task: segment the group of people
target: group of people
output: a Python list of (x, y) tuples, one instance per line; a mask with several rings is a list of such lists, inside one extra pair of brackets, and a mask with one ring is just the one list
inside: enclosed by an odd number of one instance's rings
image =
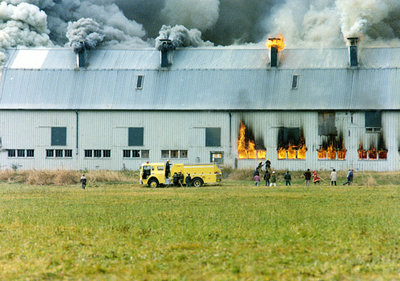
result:
[[(276, 172), (271, 170), (271, 163), (269, 159), (268, 160), (264, 163), (260, 161), (254, 172), (253, 178), (255, 186), (259, 186), (261, 178), (260, 177), (260, 173), (264, 165), (266, 167), (264, 175), (265, 186), (276, 186), (277, 178)], [(323, 180), (314, 169), (311, 173), (310, 169), (307, 169), (304, 174), (305, 185), (309, 187), (311, 180), (315, 184), (320, 184), (321, 180)], [(330, 184), (337, 186), (337, 173), (335, 169), (333, 169), (330, 175)], [(292, 176), (288, 170), (283, 177), (285, 181), (285, 186), (291, 186)], [(342, 185), (351, 185), (353, 181), (353, 169), (349, 169), (347, 176), (347, 181)]]
[[(184, 183), (186, 184), (186, 187), (190, 187), (192, 184), (192, 180), (189, 172), (186, 177), (184, 176), (182, 172), (179, 171), (178, 173), (175, 172), (172, 178), (173, 185), (183, 187)], [(165, 166), (165, 177), (167, 180), (170, 176), (170, 164), (168, 159)]]

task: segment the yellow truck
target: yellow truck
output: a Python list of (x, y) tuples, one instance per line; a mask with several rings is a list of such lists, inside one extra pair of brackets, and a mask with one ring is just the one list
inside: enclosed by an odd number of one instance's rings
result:
[[(177, 174), (182, 173), (185, 180), (188, 173), (191, 177), (191, 185), (196, 187), (200, 187), (204, 184), (213, 184), (220, 183), (222, 179), (222, 173), (218, 166), (214, 164), (195, 164), (191, 165), (183, 164), (170, 164), (170, 174), (169, 178), (165, 178), (165, 163), (142, 163), (140, 171), (140, 184), (146, 184), (150, 187), (154, 187), (165, 186), (173, 185), (173, 176), (176, 172)], [(185, 185), (185, 181), (183, 179), (183, 185)]]

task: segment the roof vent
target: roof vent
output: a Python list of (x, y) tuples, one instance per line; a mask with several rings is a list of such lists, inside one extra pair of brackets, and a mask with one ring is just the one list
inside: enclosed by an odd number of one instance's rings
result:
[(281, 37), (274, 37), (268, 38), (267, 45), (267, 47), (271, 50), (269, 51), (270, 61), (270, 67), (278, 67), (279, 63), (279, 51), (283, 50), (285, 46), (283, 36), (279, 36)]
[(86, 65), (87, 52), (85, 47), (84, 46), (84, 42), (79, 43), (81, 44), (82, 48), (79, 48), (79, 51), (76, 51), (76, 66), (79, 68), (85, 67)]
[(173, 50), (175, 50), (175, 47), (170, 39), (160, 39), (161, 44), (160, 45), (159, 49), (161, 53), (161, 67), (167, 67), (171, 65), (172, 63), (173, 54)]
[(351, 67), (357, 67), (358, 65), (358, 45), (359, 37), (348, 37), (347, 39), (348, 43), (349, 57), (349, 63)]

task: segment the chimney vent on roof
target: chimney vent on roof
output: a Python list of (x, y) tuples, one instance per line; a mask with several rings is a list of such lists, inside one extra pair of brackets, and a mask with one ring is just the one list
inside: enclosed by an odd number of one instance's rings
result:
[(76, 57), (77, 61), (76, 60), (77, 65), (75, 65), (79, 68), (85, 67), (86, 65), (87, 52), (85, 47), (84, 46), (84, 42), (81, 42), (82, 48), (78, 48), (80, 49), (74, 53), (76, 53)]
[(348, 42), (349, 58), (349, 63), (351, 67), (357, 67), (358, 65), (358, 45), (359, 37), (349, 37), (347, 38)]
[(279, 61), (279, 51), (283, 50), (285, 46), (283, 36), (279, 36), (281, 37), (272, 37), (268, 38), (267, 43), (266, 43), (268, 48), (271, 50), (269, 50), (270, 62), (270, 67), (278, 67)]
[(161, 53), (161, 67), (167, 67), (172, 64), (173, 52), (174, 49), (175, 51), (175, 47), (170, 39), (160, 39), (161, 45), (159, 48)]

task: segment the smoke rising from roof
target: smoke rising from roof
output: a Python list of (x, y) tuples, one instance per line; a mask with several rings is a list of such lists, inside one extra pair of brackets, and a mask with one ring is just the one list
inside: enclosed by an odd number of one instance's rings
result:
[(160, 40), (165, 39), (170, 39), (172, 44), (174, 48), (181, 47), (192, 47), (209, 46), (213, 46), (212, 42), (206, 41), (201, 40), (201, 32), (197, 29), (190, 29), (190, 30), (185, 27), (181, 25), (177, 25), (173, 27), (169, 26), (163, 25), (159, 33), (159, 35), (156, 39), (156, 48), (160, 50), (161, 44)]
[(400, 1), (396, 0), (238, 0), (124, 0), (2, 0), (0, 7), (0, 48), (23, 46), (64, 46), (69, 43), (66, 36), (69, 22), (76, 22), (82, 18), (90, 18), (97, 22), (105, 38), (98, 44), (108, 47), (123, 48), (154, 47), (154, 41), (163, 25), (183, 26), (190, 32), (183, 32), (182, 35), (190, 35), (192, 30), (199, 30), (203, 41), (210, 41), (217, 45), (229, 46), (233, 44), (256, 43), (263, 41), (269, 36), (274, 36), (280, 33), (284, 34), (288, 48), (293, 47), (330, 47), (345, 46), (344, 36), (363, 36), (362, 44), (395, 44), (400, 45)]
[(69, 40), (69, 45), (72, 46), (75, 53), (79, 53), (83, 51), (83, 49), (90, 49), (94, 48), (101, 42), (102, 42), (105, 36), (100, 28), (100, 26), (97, 22), (90, 18), (82, 18), (75, 22), (70, 22), (68, 25), (68, 29), (66, 35)]

